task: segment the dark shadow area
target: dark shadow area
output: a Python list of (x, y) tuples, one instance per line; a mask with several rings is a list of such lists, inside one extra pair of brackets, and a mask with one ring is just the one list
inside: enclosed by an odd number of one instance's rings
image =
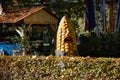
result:
[(84, 56), (99, 57), (120, 57), (120, 47), (119, 49), (120, 43), (120, 33), (118, 32), (119, 33), (109, 34), (100, 34), (100, 36), (97, 36), (94, 32), (86, 36), (82, 35), (79, 37), (80, 41), (80, 45), (78, 47), (79, 56)]

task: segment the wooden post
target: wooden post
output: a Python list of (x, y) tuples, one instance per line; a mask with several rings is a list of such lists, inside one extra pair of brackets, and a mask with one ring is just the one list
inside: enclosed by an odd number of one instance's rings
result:
[(22, 47), (23, 57), (26, 53), (26, 25), (24, 25), (23, 28), (23, 32), (22, 43)]

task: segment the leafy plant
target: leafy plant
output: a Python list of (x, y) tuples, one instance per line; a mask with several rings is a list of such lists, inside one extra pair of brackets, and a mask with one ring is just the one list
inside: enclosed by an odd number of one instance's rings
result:
[(84, 57), (64, 57), (46, 56), (48, 57), (42, 56), (37, 56), (33, 55), (35, 56), (0, 56), (0, 79), (4, 80), (7, 79), (17, 79), (21, 80), (26, 79), (39, 79), (44, 80), (42, 79), (49, 80), (60, 80), (58, 79), (67, 80), (90, 79), (95, 79), (102, 80), (100, 79), (111, 80), (115, 80), (120, 79), (120, 59), (118, 58), (102, 58)]
[(113, 34), (108, 34), (110, 33), (106, 34), (102, 34), (101, 32), (100, 36), (97, 36), (96, 33), (92, 32), (91, 34), (83, 35), (84, 34), (80, 35), (80, 41), (81, 43), (78, 47), (79, 54), (82, 56), (82, 55), (85, 56), (89, 56), (87, 55), (92, 56), (101, 57), (99, 56), (108, 57), (119, 57), (120, 50), (119, 49), (120, 44), (119, 37), (120, 39), (120, 34), (118, 32)]

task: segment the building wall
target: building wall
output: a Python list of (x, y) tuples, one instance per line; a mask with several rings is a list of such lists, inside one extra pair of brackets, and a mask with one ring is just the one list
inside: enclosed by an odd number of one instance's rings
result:
[(43, 9), (31, 15), (24, 19), (24, 22), (27, 24), (57, 24), (58, 23), (58, 19), (53, 16)]

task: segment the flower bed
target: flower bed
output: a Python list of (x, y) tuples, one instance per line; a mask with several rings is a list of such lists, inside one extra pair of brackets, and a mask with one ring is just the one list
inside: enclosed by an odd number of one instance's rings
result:
[(63, 57), (47, 56), (49, 57), (41, 56), (5, 56), (0, 56), (0, 80), (5, 80), (5, 79), (9, 80), (13, 79), (18, 80), (24, 80), (22, 79), (29, 80), (62, 80), (60, 79), (65, 80), (88, 80), (102, 80), (100, 79), (107, 80), (119, 80), (120, 78), (120, 58), (101, 58), (83, 57)]

